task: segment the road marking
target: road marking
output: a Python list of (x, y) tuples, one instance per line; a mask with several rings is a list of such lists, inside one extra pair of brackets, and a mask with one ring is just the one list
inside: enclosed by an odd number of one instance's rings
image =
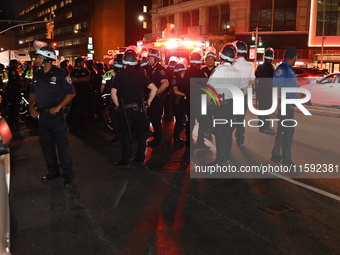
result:
[(338, 196), (325, 191), (314, 187), (303, 183), (292, 179), (281, 175), (276, 173), (270, 173), (270, 174), (275, 176), (281, 179), (299, 186), (315, 192), (333, 199), (339, 201), (340, 203), (340, 197)]

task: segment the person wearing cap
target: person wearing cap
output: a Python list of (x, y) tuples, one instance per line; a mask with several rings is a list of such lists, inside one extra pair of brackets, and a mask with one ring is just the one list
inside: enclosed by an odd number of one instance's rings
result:
[[(174, 70), (174, 78), (172, 81), (171, 88), (174, 94), (173, 106), (175, 119), (174, 129), (173, 140), (175, 146), (183, 146), (185, 141), (180, 138), (180, 134), (182, 129), (182, 124), (186, 114), (189, 110), (189, 105), (187, 95), (189, 95), (190, 87), (185, 84), (184, 76), (187, 69), (184, 65), (179, 63), (175, 65)], [(189, 133), (188, 135), (190, 129), (189, 126), (190, 125), (186, 125), (186, 138), (188, 141)], [(187, 118), (187, 124), (188, 124), (189, 120)]]
[(172, 121), (174, 118), (174, 112), (173, 107), (174, 96), (173, 91), (171, 87), (171, 85), (175, 75), (174, 73), (174, 69), (176, 65), (179, 61), (178, 57), (174, 56), (171, 56), (169, 59), (168, 65), (166, 70), (167, 70), (169, 86), (167, 88), (165, 92), (166, 96), (165, 94), (164, 114), (164, 119), (168, 121)]
[[(146, 133), (145, 131), (149, 123), (146, 115), (143, 95), (145, 88), (149, 88), (150, 92), (146, 104), (149, 107), (156, 95), (157, 91), (157, 87), (143, 74), (134, 68), (138, 63), (136, 53), (132, 50), (127, 50), (124, 54), (122, 62), (125, 68), (118, 72), (110, 84), (111, 88), (111, 97), (118, 113), (120, 112), (119, 122), (122, 134), (122, 148), (121, 161), (114, 165), (118, 168), (130, 168), (134, 166), (144, 166), (146, 143)], [(138, 149), (132, 162), (131, 163), (132, 145), (132, 139), (131, 130), (133, 126), (136, 128), (136, 136), (138, 145)]]
[(255, 82), (255, 78), (253, 65), (245, 60), (245, 58), (247, 54), (247, 48), (248, 50), (247, 44), (242, 41), (237, 41), (233, 43), (236, 45), (237, 55), (237, 60), (233, 63), (233, 67), (240, 71), (242, 75), (242, 79), (244, 79), (248, 82), (248, 86), (242, 89), (242, 90), (244, 94), (244, 105), (245, 109), (244, 111), (244, 115), (236, 115), (235, 118), (235, 122), (241, 124), (237, 124), (236, 129), (235, 135), (236, 141), (238, 146), (242, 147), (244, 145), (245, 135), (244, 137), (245, 131), (245, 117), (247, 110), (247, 99), (248, 87), (252, 87)]
[(221, 97), (218, 101), (220, 102), (214, 111), (214, 119), (227, 119), (228, 124), (222, 125), (217, 125), (212, 129), (216, 139), (216, 158), (213, 164), (230, 165), (232, 142), (232, 135), (233, 129), (230, 124), (232, 119), (234, 118), (233, 113), (233, 96), (229, 89), (224, 89), (227, 80), (229, 85), (230, 84), (242, 89), (248, 86), (248, 84), (242, 77), (242, 73), (231, 65), (235, 61), (236, 53), (236, 48), (231, 44), (227, 43), (222, 48), (220, 55), (221, 64), (218, 66), (208, 80), (208, 85), (212, 86)]
[(147, 71), (147, 77), (158, 87), (157, 95), (152, 102), (151, 106), (148, 110), (148, 114), (149, 118), (154, 130), (154, 140), (148, 142), (148, 147), (160, 147), (163, 138), (162, 129), (161, 119), (163, 114), (163, 109), (165, 96), (165, 92), (168, 86), (169, 86), (168, 75), (164, 67), (159, 63), (161, 58), (159, 51), (154, 49), (150, 49), (148, 53), (149, 63)]
[(29, 102), (29, 111), (31, 116), (35, 118), (39, 118), (39, 127), (38, 132), (42, 150), (46, 163), (48, 174), (41, 179), (45, 181), (50, 180), (60, 176), (60, 167), (62, 170), (62, 176), (64, 179), (64, 185), (70, 184), (74, 178), (74, 174), (71, 155), (68, 142), (68, 129), (66, 119), (67, 107), (75, 96), (76, 92), (71, 79), (63, 70), (53, 65), (53, 61), (57, 61), (54, 49), (44, 46), (37, 50), (36, 65), (41, 68), (35, 71), (30, 89)]
[[(294, 104), (286, 104), (286, 115), (282, 115), (280, 107), (281, 103), (280, 97), (279, 96), (278, 109), (278, 118), (279, 120), (274, 145), (272, 152), (271, 160), (284, 166), (292, 167), (296, 166), (295, 165), (292, 160), (291, 150), (295, 128), (294, 127)], [(285, 87), (297, 88), (298, 84), (296, 76), (292, 66), (294, 66), (297, 59), (299, 55), (297, 49), (294, 47), (288, 47), (284, 53), (284, 59), (280, 65), (275, 69), (273, 76), (273, 85), (279, 89), (278, 93), (281, 94), (280, 88), (287, 88)], [(287, 93), (286, 96), (288, 98), (297, 98), (299, 93)], [(284, 119), (285, 121), (285, 127), (281, 124)]]
[[(267, 48), (263, 55), (263, 63), (256, 68), (255, 74), (256, 78), (255, 85), (256, 97), (258, 104), (258, 110), (267, 110), (271, 108), (272, 104), (272, 90), (273, 74), (275, 69), (272, 63), (274, 56), (274, 50), (271, 48)], [(266, 133), (272, 133), (276, 131), (270, 128), (270, 122), (265, 120), (270, 119), (270, 115), (262, 116), (264, 115), (259, 115), (258, 117), (260, 121), (259, 124), (259, 132)]]

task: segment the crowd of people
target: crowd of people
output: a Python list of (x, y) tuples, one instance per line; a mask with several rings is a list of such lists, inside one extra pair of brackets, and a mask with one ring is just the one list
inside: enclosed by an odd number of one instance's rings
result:
[[(71, 130), (86, 129), (86, 119), (101, 122), (103, 118), (103, 110), (101, 104), (101, 94), (110, 93), (114, 110), (111, 114), (112, 127), (116, 137), (113, 142), (122, 146), (122, 160), (115, 165), (119, 168), (127, 168), (144, 164), (146, 147), (158, 148), (162, 146), (163, 140), (162, 121), (174, 121), (173, 137), (172, 142), (174, 146), (183, 147), (207, 148), (205, 141), (215, 135), (217, 155), (214, 163), (223, 164), (230, 164), (232, 138), (234, 131), (238, 146), (244, 146), (245, 136), (245, 128), (240, 124), (236, 129), (225, 124), (212, 128), (211, 117), (244, 122), (247, 104), (243, 115), (233, 115), (233, 97), (231, 93), (218, 91), (221, 78), (233, 79), (234, 85), (240, 89), (246, 98), (249, 86), (255, 88), (259, 109), (267, 109), (271, 106), (272, 90), (273, 85), (278, 87), (287, 86), (282, 80), (295, 62), (298, 55), (294, 47), (288, 48), (285, 53), (285, 59), (276, 71), (272, 63), (275, 51), (268, 47), (263, 55), (263, 63), (254, 70), (253, 65), (245, 60), (248, 50), (246, 43), (239, 41), (223, 45), (219, 57), (213, 47), (206, 48), (204, 54), (202, 49), (194, 49), (188, 59), (172, 56), (166, 65), (162, 61), (161, 51), (150, 49), (142, 55), (138, 55), (134, 49), (128, 49), (123, 53), (118, 53), (108, 65), (79, 57), (75, 61), (74, 66), (67, 60), (60, 62), (58, 67), (54, 65), (56, 58), (53, 48), (43, 47), (38, 50), (36, 64), (27, 63), (19, 68), (19, 61), (12, 60), (7, 70), (0, 64), (1, 80), (1, 88), (4, 92), (2, 104), (8, 100), (9, 111), (6, 115), (10, 124), (15, 126), (18, 122), (18, 113), (21, 90), (29, 91), (30, 112), (31, 116), (39, 118), (39, 134), (48, 170), (48, 174), (43, 179), (52, 179), (60, 175), (59, 165), (61, 167), (66, 184), (72, 182), (74, 175), (67, 139), (67, 120)], [(287, 165), (293, 164), (290, 151), (294, 128), (279, 127), (271, 160)], [(201, 94), (209, 90), (217, 94), (219, 105), (206, 115), (201, 115)], [(133, 131), (136, 131), (138, 146), (137, 154), (132, 158)], [(260, 132), (271, 133), (276, 131), (265, 125), (259, 128)], [(197, 140), (193, 141), (193, 132), (195, 124), (199, 124)], [(205, 84), (196, 85), (192, 78), (202, 78)], [(146, 143), (148, 136), (153, 136), (152, 140)], [(259, 116), (260, 121), (270, 116)], [(293, 111), (289, 105), (289, 115)], [(293, 88), (296, 84), (290, 84)]]

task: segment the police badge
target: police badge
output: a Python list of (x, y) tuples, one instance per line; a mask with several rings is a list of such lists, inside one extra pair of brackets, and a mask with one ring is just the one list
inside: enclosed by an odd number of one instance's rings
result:
[(70, 76), (66, 76), (65, 78), (66, 82), (70, 84), (71, 86), (72, 84), (72, 78), (71, 80)]

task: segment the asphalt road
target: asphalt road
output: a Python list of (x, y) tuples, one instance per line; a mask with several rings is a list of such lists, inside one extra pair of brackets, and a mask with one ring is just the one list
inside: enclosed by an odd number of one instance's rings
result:
[[(11, 147), (12, 174), (11, 179), (11, 205), (13, 218), (16, 226), (12, 235), (12, 251), (14, 255), (29, 254), (79, 254), (83, 255), (106, 254), (272, 254), (340, 254), (340, 220), (339, 216), (340, 202), (339, 179), (329, 178), (324, 173), (318, 178), (263, 178), (241, 179), (226, 178), (220, 179), (190, 179), (190, 171), (164, 172), (168, 161), (188, 161), (194, 157), (184, 148), (175, 148), (170, 144), (171, 122), (164, 122), (165, 140), (160, 150), (147, 149), (148, 169), (137, 168), (129, 170), (116, 169), (112, 164), (120, 159), (120, 146), (112, 146), (110, 140), (114, 137), (100, 124), (89, 124), (89, 129), (70, 135), (70, 143), (76, 175), (75, 184), (67, 188), (62, 187), (62, 179), (45, 184), (39, 180), (46, 172), (39, 144), (35, 123), (29, 119), (15, 132)], [(338, 147), (340, 143), (339, 129), (340, 119), (335, 116), (327, 117), (315, 114), (311, 117), (296, 113), (297, 124), (292, 151), (294, 161), (298, 164), (340, 164), (340, 154)], [(254, 128), (246, 128), (245, 148), (238, 148), (234, 142), (232, 162), (235, 166), (263, 164), (273, 164), (269, 159), (274, 136), (260, 133)], [(256, 117), (248, 114), (247, 119)]]

